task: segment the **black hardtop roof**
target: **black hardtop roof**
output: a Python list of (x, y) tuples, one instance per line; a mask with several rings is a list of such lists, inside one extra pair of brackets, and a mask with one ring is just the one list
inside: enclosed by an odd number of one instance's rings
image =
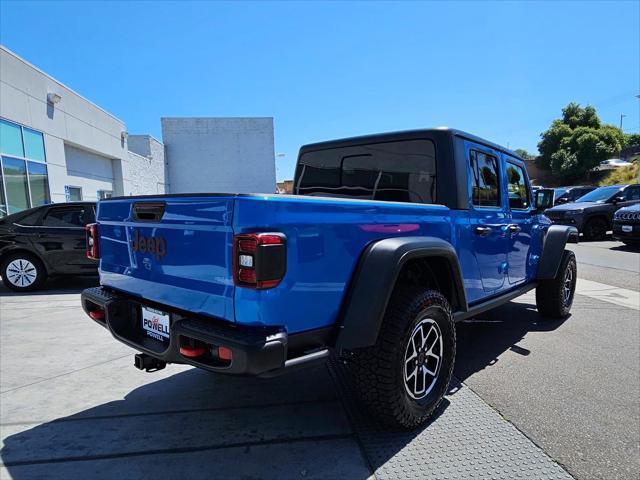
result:
[(441, 135), (456, 136), (481, 144), (510, 155), (522, 161), (524, 161), (519, 155), (507, 148), (482, 138), (463, 131), (446, 127), (409, 130), (374, 134), (345, 138), (313, 143), (304, 145), (300, 149), (300, 155), (307, 152), (312, 151), (334, 148), (359, 145), (367, 143), (376, 143), (421, 138), (428, 136)]

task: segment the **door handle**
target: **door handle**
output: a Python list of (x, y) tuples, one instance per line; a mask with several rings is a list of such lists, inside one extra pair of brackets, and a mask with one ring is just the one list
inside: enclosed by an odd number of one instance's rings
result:
[(513, 235), (514, 235), (520, 232), (521, 231), (521, 227), (518, 227), (520, 226), (514, 224), (510, 224), (509, 226), (508, 224), (508, 232)]
[(487, 236), (492, 232), (492, 228), (487, 226), (479, 226), (474, 228), (476, 229), (474, 230), (475, 234), (483, 237)]

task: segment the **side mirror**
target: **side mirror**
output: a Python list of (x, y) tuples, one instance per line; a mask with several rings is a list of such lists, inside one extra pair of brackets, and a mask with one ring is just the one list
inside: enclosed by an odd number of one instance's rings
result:
[(558, 205), (559, 205), (563, 204), (568, 203), (568, 198), (560, 198), (554, 203)]
[(625, 201), (625, 197), (623, 196), (617, 196), (613, 198), (612, 203), (615, 204), (620, 203), (618, 202), (623, 202)]
[(555, 193), (553, 189), (540, 189), (535, 192), (534, 205), (537, 211), (543, 211), (553, 206)]

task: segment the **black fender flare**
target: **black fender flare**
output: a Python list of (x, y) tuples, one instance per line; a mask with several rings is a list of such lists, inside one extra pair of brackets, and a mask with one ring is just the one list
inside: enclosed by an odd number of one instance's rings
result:
[(377, 241), (369, 245), (362, 254), (346, 294), (339, 319), (340, 325), (335, 346), (338, 351), (365, 347), (374, 345), (390, 298), (402, 268), (407, 261), (418, 258), (431, 257), (440, 257), (446, 260), (451, 272), (451, 277), (455, 284), (452, 289), (454, 296), (452, 309), (466, 311), (467, 305), (463, 279), (456, 251), (450, 243), (437, 237), (395, 237)]
[(543, 280), (552, 279), (556, 276), (567, 242), (571, 240), (577, 243), (579, 234), (577, 228), (572, 226), (558, 225), (551, 225), (548, 229), (544, 237), (542, 251), (539, 262), (537, 272), (537, 280)]

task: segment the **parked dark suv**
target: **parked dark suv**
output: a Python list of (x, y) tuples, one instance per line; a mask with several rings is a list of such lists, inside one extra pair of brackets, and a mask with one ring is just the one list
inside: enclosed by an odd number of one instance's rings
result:
[(640, 202), (640, 185), (620, 185), (600, 187), (579, 198), (573, 203), (555, 206), (544, 213), (556, 224), (571, 225), (577, 227), (587, 240), (602, 240), (608, 231), (612, 230), (613, 216), (618, 209), (635, 204)]
[(622, 208), (615, 212), (613, 223), (613, 237), (617, 240), (619, 240), (628, 245), (640, 246), (640, 203), (635, 203), (637, 204), (628, 207)]
[(26, 210), (0, 219), (0, 274), (6, 287), (16, 291), (28, 291), (37, 289), (42, 286), (47, 277), (61, 275), (97, 275), (97, 262), (86, 257), (85, 225), (95, 221), (95, 203), (81, 202), (46, 205)]
[(555, 196), (554, 205), (559, 205), (574, 202), (579, 198), (596, 189), (598, 187), (592, 186), (569, 186), (567, 187), (562, 187), (554, 188)]

